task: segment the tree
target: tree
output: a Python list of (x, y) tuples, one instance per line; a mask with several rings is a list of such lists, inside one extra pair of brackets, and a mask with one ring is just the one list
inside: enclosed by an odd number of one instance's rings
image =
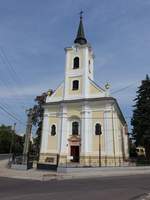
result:
[(13, 131), (11, 126), (1, 125), (0, 128), (0, 151), (1, 155), (3, 153), (9, 153), (10, 151), (11, 141), (12, 143), (12, 153), (16, 154), (21, 153), (22, 153), (23, 149), (24, 138), (22, 136), (18, 135)]
[(43, 105), (45, 104), (47, 96), (51, 96), (53, 94), (53, 90), (49, 90), (48, 92), (45, 92), (35, 98), (35, 102), (38, 104), (34, 105), (33, 110), (32, 124), (36, 126), (37, 126), (36, 134), (37, 136), (34, 140), (34, 144), (36, 148), (36, 151), (39, 157), (40, 147), (41, 141), (42, 127), (44, 114), (44, 110)]
[(148, 75), (146, 75), (146, 79), (142, 81), (142, 82), (139, 88), (138, 89), (136, 98), (134, 99), (135, 103), (133, 112), (133, 116), (131, 120), (131, 125), (133, 126), (132, 135), (136, 142), (136, 146), (143, 146), (145, 147), (146, 157), (149, 161), (150, 159), (150, 79)]
[(129, 138), (129, 154), (130, 158), (136, 158), (137, 156), (136, 148), (135, 144), (132, 139), (133, 138)]
[(0, 128), (0, 153), (9, 153), (11, 141), (12, 129), (12, 127), (10, 126), (1, 125)]

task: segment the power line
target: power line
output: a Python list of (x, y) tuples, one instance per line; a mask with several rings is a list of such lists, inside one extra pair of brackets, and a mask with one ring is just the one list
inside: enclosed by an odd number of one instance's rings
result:
[(135, 83), (133, 83), (127, 86), (117, 90), (111, 93), (111, 94), (115, 94), (119, 92), (121, 92), (133, 86)]
[[(20, 84), (21, 83), (19, 79), (19, 77), (14, 69), (13, 65), (12, 65), (7, 56), (2, 47), (0, 45), (0, 57), (3, 63), (4, 65), (5, 63), (5, 67), (6, 65), (10, 76), (17, 86), (18, 84), (18, 79), (19, 81), (20, 82), (19, 84), (20, 87)], [(11, 94), (14, 95), (15, 92), (18, 97), (18, 91), (14, 90), (16, 88), (13, 88), (11, 82), (10, 82), (8, 78), (7, 81), (1, 77), (0, 81)], [(5, 108), (5, 110), (7, 114), (9, 113), (12, 119), (12, 116), (16, 116), (16, 114), (15, 114), (11, 112), (11, 114), (8, 110), (8, 107), (10, 106), (7, 105), (8, 106), (1, 105), (3, 108), (3, 112)], [(22, 105), (24, 106), (26, 104), (23, 100), (19, 98), (20, 99), (17, 99), (20, 104), (21, 109), (22, 109)], [(19, 119), (15, 117), (15, 121), (17, 119)], [(22, 120), (19, 120), (19, 121), (20, 122)], [(20, 123), (23, 124), (25, 123)], [(16, 78), (17, 76), (17, 80)], [(20, 89), (19, 91), (21, 91)], [(20, 118), (20, 116), (18, 117)], [(10, 85), (11, 84), (11, 87)], [(6, 102), (5, 104), (6, 105)]]
[(15, 116), (15, 115), (21, 119), (22, 117), (18, 114), (13, 112), (8, 104), (5, 102), (5, 106), (4, 103), (0, 103), (1, 106), (7, 110), (10, 110), (13, 115)]
[(16, 117), (11, 113), (4, 108), (4, 107), (0, 105), (0, 109), (4, 111), (6, 113), (13, 119), (14, 119), (20, 123), (21, 124), (25, 126), (26, 126), (23, 122)]
[[(11, 119), (15, 119), (17, 121), (25, 127), (26, 127), (26, 124), (21, 120), (16, 117), (15, 114), (12, 113), (7, 110), (7, 108), (2, 105), (0, 105), (0, 109), (6, 113), (7, 115), (8, 113), (8, 115)], [(32, 126), (32, 130), (34, 130), (35, 132), (36, 128)]]
[(12, 65), (7, 56), (3, 48), (3, 47), (0, 46), (0, 50), (1, 50), (0, 56), (4, 63), (7, 63), (8, 69), (10, 73), (12, 78), (17, 85), (18, 83), (16, 79), (16, 76), (19, 80), (20, 79), (18, 75), (14, 69), (13, 65)]
[[(1, 59), (5, 65), (6, 65), (9, 72), (9, 74), (14, 83), (20, 88), (20, 85), (22, 85), (22, 82), (16, 71), (15, 71), (13, 66), (9, 59), (8, 58), (8, 57), (5, 52), (3, 48), (0, 46), (0, 55)], [(12, 84), (11, 87), (8, 87), (8, 79), (7, 81), (7, 85), (3, 79), (1, 79), (1, 83), (2, 81), (3, 83), (8, 90), (10, 90), (10, 88), (13, 89), (13, 93), (14, 93), (14, 88), (12, 88)], [(15, 92), (17, 95), (18, 97), (18, 91), (15, 91)], [(20, 89), (19, 91), (22, 93), (21, 91), (23, 90)], [(25, 103), (21, 100), (24, 105)]]

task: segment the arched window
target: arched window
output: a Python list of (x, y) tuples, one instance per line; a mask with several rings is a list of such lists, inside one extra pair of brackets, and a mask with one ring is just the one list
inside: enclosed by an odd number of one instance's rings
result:
[(79, 57), (75, 57), (74, 60), (73, 65), (73, 69), (75, 69), (79, 68)]
[(101, 135), (102, 133), (101, 129), (101, 125), (98, 123), (96, 123), (95, 128), (95, 135)]
[(79, 123), (77, 121), (73, 121), (75, 122), (72, 122), (72, 135), (78, 135), (79, 133)]
[(75, 80), (73, 81), (72, 90), (78, 90), (79, 86), (79, 81), (77, 80)]
[(51, 136), (55, 136), (56, 134), (56, 125), (53, 124), (51, 127)]

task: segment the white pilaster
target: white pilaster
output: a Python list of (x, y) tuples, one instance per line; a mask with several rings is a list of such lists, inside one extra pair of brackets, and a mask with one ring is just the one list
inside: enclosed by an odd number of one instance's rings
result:
[(65, 53), (66, 52), (65, 70), (65, 79), (64, 88), (64, 92), (63, 96), (64, 94), (64, 99), (67, 97), (68, 93), (68, 86), (69, 88), (68, 79), (68, 71), (69, 67), (70, 55), (69, 50), (66, 49)]
[(126, 158), (130, 157), (129, 156), (129, 140), (127, 130), (126, 124), (123, 128), (123, 132), (124, 144), (124, 150), (125, 152), (124, 153)]
[(90, 72), (89, 76), (90, 74), (90, 79), (93, 80), (94, 80), (94, 71), (93, 73), (94, 69), (94, 56), (92, 52), (90, 62)]
[(83, 73), (83, 95), (85, 98), (88, 97), (89, 93), (89, 79), (88, 77), (89, 71), (88, 67), (89, 69), (88, 65), (89, 67), (89, 52), (88, 47), (86, 47), (82, 50), (83, 52), (83, 56), (82, 60), (83, 70), (84, 68)]
[(61, 127), (60, 134), (60, 154), (66, 154), (67, 152), (67, 130), (68, 132), (67, 124), (67, 120), (68, 122), (67, 117), (67, 110), (66, 105), (62, 104), (61, 109), (61, 114), (60, 112), (61, 118), (61, 124), (60, 129)]
[(107, 109), (104, 113), (104, 125), (105, 141), (105, 151), (107, 156), (112, 156), (114, 155), (113, 151), (114, 153), (113, 146), (113, 140), (112, 125), (112, 114), (110, 110), (107, 111)]
[(122, 136), (123, 138), (122, 134), (122, 130), (120, 125), (120, 121), (118, 117), (117, 119), (117, 123), (118, 133), (118, 150), (119, 152), (118, 153), (121, 158), (123, 155), (123, 142), (122, 139), (123, 141)]
[(115, 149), (114, 147), (115, 153), (116, 156), (120, 156), (119, 153), (119, 134), (118, 121), (117, 114), (114, 110), (113, 113), (113, 122), (114, 136), (114, 145)]
[(81, 115), (81, 155), (85, 155), (91, 153), (92, 147), (92, 127), (91, 112), (87, 105), (83, 105)]
[(45, 111), (44, 115), (43, 124), (42, 134), (41, 145), (40, 153), (46, 153), (47, 152), (48, 140), (49, 128), (49, 124), (48, 115)]

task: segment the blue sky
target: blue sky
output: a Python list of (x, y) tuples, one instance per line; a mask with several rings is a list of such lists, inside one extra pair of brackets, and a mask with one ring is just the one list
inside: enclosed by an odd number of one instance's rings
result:
[[(65, 56), (64, 47), (71, 46), (76, 35), (79, 22), (79, 13), (81, 9), (84, 11), (84, 25), (86, 37), (92, 46), (95, 54), (95, 80), (102, 88), (107, 81), (111, 84), (111, 88), (112, 96), (116, 97), (129, 124), (132, 111), (133, 100), (136, 94), (135, 92), (140, 83), (141, 79), (145, 78), (145, 74), (150, 74), (150, 58), (149, 54), (150, 50), (150, 0), (103, 0), (65, 0), (61, 1), (55, 0), (0, 0), (0, 105), (4, 106), (25, 124), (26, 120), (25, 110), (33, 105), (35, 96), (40, 94), (50, 88), (55, 89), (64, 78), (64, 74)], [(10, 119), (7, 114), (0, 110), (0, 124), (13, 124), (14, 120)], [(25, 127), (21, 124), (17, 122), (17, 132), (25, 132)], [(128, 86), (128, 88), (119, 92), (119, 90)]]

